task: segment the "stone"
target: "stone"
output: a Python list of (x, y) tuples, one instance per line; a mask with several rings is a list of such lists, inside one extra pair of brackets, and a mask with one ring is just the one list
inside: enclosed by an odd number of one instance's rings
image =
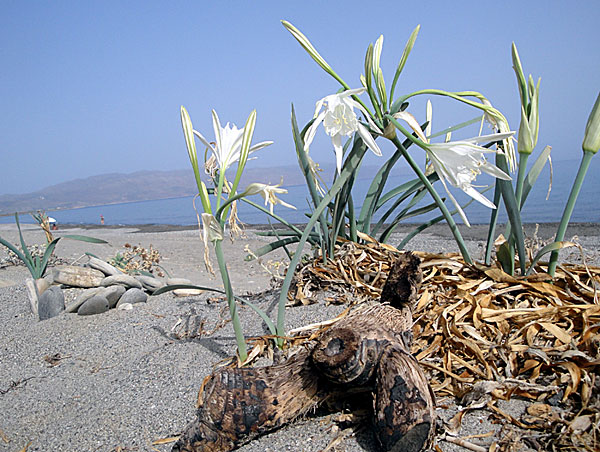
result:
[(105, 276), (110, 276), (122, 274), (124, 273), (112, 265), (100, 259), (90, 256), (88, 266), (94, 269), (101, 271)]
[(126, 291), (121, 297), (116, 305), (118, 309), (121, 305), (129, 303), (129, 304), (144, 303), (147, 301), (148, 295), (140, 289), (135, 288), (131, 288)]
[(94, 295), (82, 304), (78, 311), (77, 311), (79, 315), (90, 315), (99, 314), (105, 312), (109, 310), (109, 305), (108, 300), (104, 297), (100, 295)]
[(131, 276), (123, 274), (118, 274), (120, 275), (115, 275), (106, 277), (102, 279), (99, 285), (106, 287), (114, 285), (122, 285), (129, 288), (135, 288), (142, 289), (142, 284), (135, 278)]
[(76, 313), (81, 306), (89, 299), (104, 289), (102, 288), (95, 287), (91, 288), (85, 290), (77, 296), (75, 300), (67, 305), (65, 309), (66, 313)]
[(39, 320), (45, 320), (56, 316), (65, 310), (64, 295), (59, 286), (51, 286), (40, 295), (38, 303), (38, 312)]
[(53, 278), (55, 283), (62, 284), (74, 287), (90, 288), (99, 286), (104, 277), (104, 274), (98, 270), (87, 267), (65, 265), (63, 266), (56, 267), (53, 272)]
[(114, 308), (119, 300), (126, 291), (125, 287), (121, 285), (115, 285), (100, 289), (99, 295), (103, 296), (108, 300), (109, 304), (109, 308)]
[(117, 310), (131, 310), (133, 309), (133, 305), (130, 303), (123, 303), (117, 307)]
[[(201, 294), (204, 291), (200, 289), (177, 289), (173, 291), (174, 296), (183, 297), (193, 296)], [(190, 280), (185, 278), (168, 278), (167, 281), (167, 285), (190, 285), (192, 284)]]
[(178, 297), (186, 297), (199, 295), (203, 293), (204, 291), (200, 289), (177, 289), (173, 291), (173, 294)]
[(143, 288), (151, 293), (164, 286), (165, 284), (164, 282), (156, 278), (148, 276), (142, 275), (136, 275), (135, 278), (142, 284)]

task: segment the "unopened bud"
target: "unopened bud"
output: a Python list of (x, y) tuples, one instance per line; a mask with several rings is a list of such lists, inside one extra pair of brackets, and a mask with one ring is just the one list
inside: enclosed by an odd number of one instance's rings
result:
[(589, 118), (586, 126), (582, 148), (584, 152), (591, 152), (595, 155), (600, 148), (600, 93), (599, 93)]

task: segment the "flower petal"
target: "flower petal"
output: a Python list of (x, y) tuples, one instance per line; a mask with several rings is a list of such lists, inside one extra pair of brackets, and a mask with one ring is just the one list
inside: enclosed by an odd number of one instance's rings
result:
[(254, 152), (268, 146), (273, 144), (273, 141), (263, 141), (265, 142), (261, 142), (250, 147), (249, 152)]
[(358, 122), (358, 132), (361, 137), (367, 146), (372, 150), (375, 155), (380, 156), (382, 155), (382, 153), (368, 129), (362, 124)]
[(469, 227), (471, 226), (469, 221), (461, 206), (460, 205), (454, 197), (447, 186), (447, 185), (443, 178), (440, 178), (441, 181), (450, 199), (453, 203), (466, 226)]
[(201, 133), (195, 130), (193, 130), (193, 134), (201, 140), (203, 144), (209, 148), (214, 151), (214, 146), (209, 142), (205, 139)]
[(342, 162), (343, 156), (343, 148), (341, 144), (341, 136), (338, 134), (331, 137), (334, 148), (336, 159), (336, 165), (338, 172), (338, 174), (341, 173)]
[(394, 118), (404, 120), (413, 130), (417, 135), (423, 142), (427, 143), (428, 141), (420, 126), (418, 122), (414, 116), (408, 112), (404, 111), (401, 111), (393, 115)]
[(304, 143), (304, 149), (307, 154), (309, 151), (309, 147), (313, 140), (317, 129), (323, 120), (325, 116), (325, 112), (320, 112), (312, 124), (307, 131), (304, 138)]

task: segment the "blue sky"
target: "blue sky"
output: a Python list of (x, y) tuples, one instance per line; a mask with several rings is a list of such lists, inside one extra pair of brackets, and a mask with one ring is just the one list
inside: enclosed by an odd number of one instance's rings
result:
[[(338, 84), (316, 65), (280, 23), (281, 18), (290, 21), (309, 37), (326, 60), (353, 87), (359, 87), (366, 47), (382, 33), (385, 37), (382, 62), (386, 82), (390, 83), (406, 41), (416, 25), (421, 24), (421, 32), (396, 89), (398, 95), (426, 88), (481, 91), (506, 115), (513, 129), (518, 130), (520, 109), (510, 53), (511, 42), (517, 43), (525, 72), (541, 78), (539, 148), (551, 144), (555, 161), (580, 157), (584, 126), (600, 87), (600, 2), (590, 1), (435, 1), (423, 2), (375, 1), (215, 1), (211, 2), (105, 1), (2, 1), (0, 21), (0, 141), (1, 163), (0, 194), (29, 192), (67, 180), (112, 172), (189, 168), (179, 117), (179, 108), (183, 103), (189, 111), (196, 128), (209, 138), (213, 137), (210, 110), (215, 108), (222, 120), (242, 126), (251, 109), (257, 109), (258, 119), (254, 142), (270, 139), (276, 143), (263, 151), (253, 165), (264, 166), (295, 163), (290, 127), (290, 105), (294, 103), (301, 124), (312, 118), (315, 101), (338, 90)], [(473, 112), (434, 97), (434, 131), (476, 116)], [(315, 160), (333, 164), (331, 143), (321, 131), (310, 152)], [(410, 110), (422, 121), (426, 97), (411, 103)]]

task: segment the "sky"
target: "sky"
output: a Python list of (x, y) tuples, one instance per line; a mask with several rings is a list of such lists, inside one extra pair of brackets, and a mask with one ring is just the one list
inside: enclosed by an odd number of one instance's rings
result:
[[(301, 126), (312, 118), (317, 100), (338, 90), (339, 84), (315, 64), (279, 21), (288, 20), (303, 32), (333, 68), (353, 88), (359, 87), (367, 46), (384, 34), (382, 66), (388, 88), (410, 32), (420, 23), (420, 33), (396, 88), (396, 95), (432, 88), (454, 91), (472, 90), (482, 92), (508, 119), (513, 130), (519, 130), (520, 106), (511, 57), (511, 43), (516, 42), (526, 76), (541, 77), (539, 151), (547, 144), (552, 145), (554, 160), (579, 159), (586, 121), (600, 89), (600, 1), (438, 1), (416, 2), (384, 1), (176, 1), (0, 1), (0, 194), (28, 193), (64, 181), (106, 173), (190, 168), (178, 114), (181, 104), (189, 110), (195, 129), (212, 140), (211, 108), (216, 110), (223, 122), (231, 121), (241, 127), (252, 110), (258, 110), (254, 141), (273, 140), (275, 144), (261, 151), (253, 166), (296, 164), (290, 125), (290, 110), (293, 103)], [(408, 108), (422, 122), (426, 99), (433, 100), (433, 132), (474, 117), (477, 113), (441, 98), (420, 96)], [(318, 162), (333, 164), (332, 144), (321, 129), (311, 149), (311, 156)]]

